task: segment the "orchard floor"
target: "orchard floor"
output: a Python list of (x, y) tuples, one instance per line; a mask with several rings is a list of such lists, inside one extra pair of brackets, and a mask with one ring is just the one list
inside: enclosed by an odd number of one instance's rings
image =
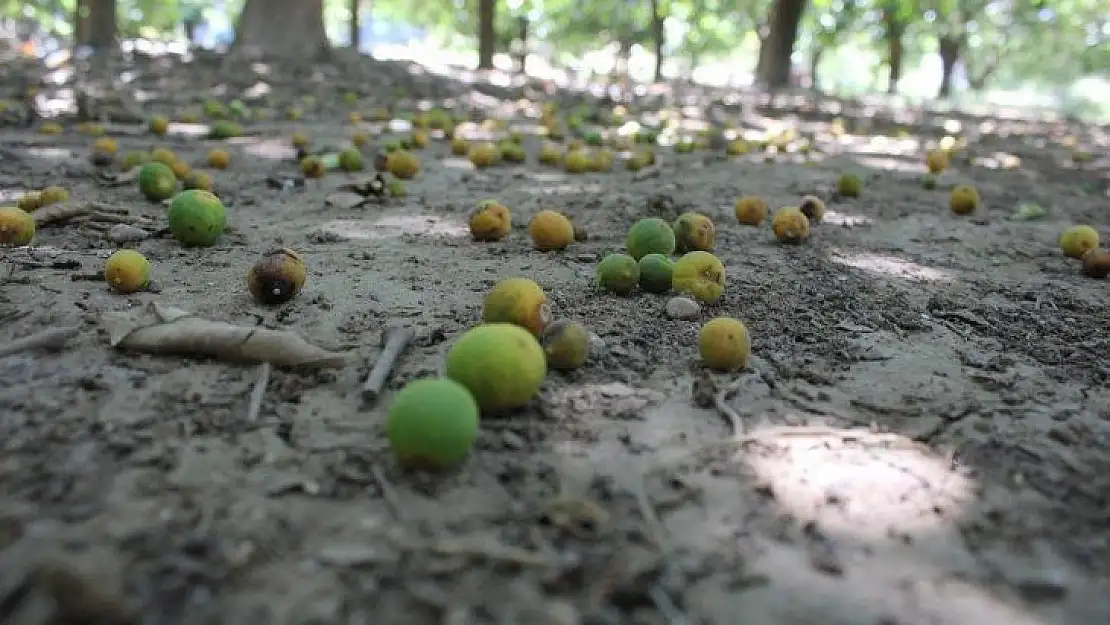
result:
[[(899, 156), (864, 137), (825, 147), (813, 164), (676, 155), (663, 147), (653, 176), (624, 171), (573, 176), (535, 164), (538, 138), (525, 137), (529, 164), (476, 171), (439, 140), (420, 153), (424, 169), (403, 198), (349, 209), (324, 202), (349, 176), (340, 173), (284, 191), (266, 185), (294, 128), (337, 146), (351, 131), (338, 110), (295, 124), (267, 124), (266, 132), (226, 142), (136, 134), (119, 137), (121, 151), (165, 144), (196, 164), (214, 145), (229, 144), (234, 163), (215, 177), (234, 229), (212, 249), (186, 250), (165, 236), (134, 245), (151, 260), (160, 292), (121, 296), (80, 274), (96, 274), (115, 247), (86, 223), (41, 227), (33, 247), (1, 252), (0, 342), (56, 326), (79, 325), (83, 332), (59, 351), (25, 351), (0, 360), (0, 621), (22, 625), (69, 622), (336, 624), (514, 623), (541, 624), (1093, 624), (1110, 620), (1110, 283), (1086, 278), (1057, 248), (1056, 237), (1070, 223), (1089, 222), (1110, 237), (1110, 201), (1098, 189), (1100, 167), (1068, 168), (1065, 149), (1020, 137), (983, 136), (970, 150), (983, 160), (1005, 151), (1023, 159), (1019, 170), (957, 164), (934, 192), (921, 189), (920, 151)], [(391, 458), (380, 427), (390, 396), (364, 408), (359, 391), (387, 327), (406, 323), (418, 332), (389, 385), (435, 374), (452, 339), (477, 322), (483, 294), (497, 278), (526, 275), (545, 287), (557, 316), (581, 320), (599, 337), (584, 370), (551, 375), (534, 405), (508, 417), (485, 421), (473, 455), (458, 471), (438, 476), (402, 472)], [(232, 323), (292, 330), (321, 347), (356, 350), (352, 365), (333, 372), (272, 372), (257, 420), (246, 418), (257, 367), (111, 349), (100, 315), (142, 308), (152, 301)], [(693, 320), (669, 320), (663, 311), (668, 296), (614, 297), (593, 290), (594, 268), (604, 254), (622, 250), (627, 227), (641, 216), (673, 217), (685, 210), (704, 212), (718, 224), (716, 252), (727, 267), (727, 293)], [(55, 138), (7, 128), (0, 177), (5, 194), (61, 182), (78, 202), (96, 201), (162, 221), (163, 208), (143, 201), (133, 186), (101, 186), (88, 162), (89, 138), (70, 132)], [(802, 247), (775, 245), (768, 227), (741, 227), (731, 213), (739, 194), (762, 194), (772, 207), (794, 204), (807, 192), (828, 197), (828, 216)], [(260, 309), (245, 292), (245, 271), (261, 253), (278, 245), (298, 249), (310, 267), (307, 287), (295, 301), (276, 309)], [(701, 323), (719, 314), (742, 318), (753, 335), (754, 362), (738, 376), (708, 375), (699, 364), (695, 340)], [(526, 228), (530, 216), (544, 208), (566, 211), (591, 237), (558, 254), (533, 251)], [(466, 215), (484, 198), (497, 198), (513, 210), (514, 230), (505, 242), (479, 245), (466, 235)], [(947, 210), (947, 186), (976, 183), (985, 205), (968, 219)], [(830, 184), (846, 168), (866, 173), (860, 199), (835, 199)], [(746, 425), (739, 441), (709, 397), (731, 387), (727, 402)], [(1038, 222), (1008, 219), (1020, 202), (1037, 202), (1050, 212)]]

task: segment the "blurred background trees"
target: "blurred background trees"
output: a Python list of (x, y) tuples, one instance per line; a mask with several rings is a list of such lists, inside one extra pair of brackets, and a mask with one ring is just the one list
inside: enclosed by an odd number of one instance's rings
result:
[(997, 92), (1058, 95), (1079, 89), (1106, 103), (1110, 65), (1110, 15), (1104, 0), (596, 0), (587, 4), (571, 0), (428, 0), (416, 4), (402, 0), (0, 0), (0, 15), (11, 30), (47, 49), (73, 41), (99, 48), (122, 38), (191, 39), (205, 47), (227, 46), (245, 53), (313, 60), (337, 45), (383, 55), (432, 50), (481, 69), (518, 67), (526, 58), (535, 71), (569, 67), (600, 74), (629, 75), (639, 81), (689, 79), (715, 83), (754, 84), (770, 88), (809, 87), (840, 94), (882, 92), (912, 98), (966, 98)]

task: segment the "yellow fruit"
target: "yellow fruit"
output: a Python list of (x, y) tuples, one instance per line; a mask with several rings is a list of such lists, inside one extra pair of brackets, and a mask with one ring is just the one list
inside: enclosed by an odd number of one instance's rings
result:
[(368, 141), (368, 136), (363, 132), (355, 132), (351, 137), (351, 143), (356, 147), (361, 147), (365, 145)]
[(743, 323), (736, 319), (727, 317), (719, 317), (706, 322), (700, 330), (698, 342), (701, 358), (708, 367), (720, 371), (731, 371), (745, 367), (750, 355), (750, 339), (748, 330)]
[(36, 210), (44, 205), (41, 192), (29, 191), (31, 192), (24, 193), (17, 201), (17, 207), (26, 212), (31, 212)]
[(496, 164), (500, 157), (500, 152), (495, 144), (488, 142), (480, 142), (470, 146), (468, 153), (468, 157), (470, 161), (475, 167), (479, 169), (492, 166)]
[(191, 166), (187, 163), (183, 161), (177, 161), (171, 167), (177, 179), (183, 181), (188, 177), (192, 170)]
[(111, 288), (118, 293), (129, 294), (142, 290), (148, 285), (150, 274), (150, 261), (136, 250), (126, 249), (116, 251), (105, 262), (104, 275), (105, 279)]
[(809, 232), (809, 221), (799, 208), (785, 207), (776, 211), (772, 223), (772, 229), (776, 238), (780, 243), (791, 244), (800, 244), (808, 238)]
[(40, 192), (41, 205), (45, 206), (53, 204), (66, 202), (69, 198), (69, 193), (65, 188), (58, 186), (48, 186)]
[(1089, 251), (1099, 247), (1100, 239), (1098, 232), (1089, 225), (1077, 225), (1068, 228), (1059, 236), (1059, 246), (1065, 255), (1072, 258), (1081, 258)]
[(163, 136), (168, 132), (169, 121), (166, 117), (160, 116), (154, 116), (149, 121), (148, 128), (154, 135)]
[(709, 218), (699, 213), (690, 212), (680, 215), (673, 224), (676, 243), (675, 252), (682, 253), (697, 250), (712, 251), (715, 241), (715, 226)]
[(34, 238), (35, 230), (35, 222), (31, 214), (17, 207), (0, 207), (0, 246), (22, 246), (29, 245)]
[(613, 152), (603, 147), (592, 154), (589, 166), (590, 171), (599, 173), (608, 172), (612, 169)]
[(616, 295), (628, 295), (633, 291), (639, 282), (639, 265), (634, 257), (624, 254), (615, 253), (605, 256), (599, 264), (597, 269), (596, 282), (597, 286)]
[(567, 371), (579, 368), (586, 362), (589, 354), (589, 333), (583, 325), (577, 322), (564, 319), (559, 319), (550, 324), (543, 333), (541, 340), (547, 359), (547, 366), (552, 370)]
[(802, 198), (799, 209), (807, 218), (812, 223), (818, 223), (822, 220), (825, 213), (825, 205), (823, 201), (815, 196), (809, 195)]
[(534, 335), (539, 336), (550, 319), (551, 315), (546, 295), (540, 286), (530, 279), (517, 277), (504, 279), (498, 282), (486, 296), (483, 302), (482, 318), (484, 323), (511, 323), (526, 329)]
[(470, 144), (466, 139), (459, 137), (451, 139), (451, 151), (453, 155), (458, 156), (467, 155), (470, 149)]
[(677, 246), (675, 232), (667, 222), (659, 218), (645, 218), (639, 220), (629, 229), (626, 239), (626, 246), (630, 256), (637, 261), (644, 256), (651, 253), (656, 253), (667, 255), (673, 254)]
[(112, 156), (116, 154), (118, 147), (117, 142), (113, 139), (109, 137), (103, 137), (94, 141), (92, 152)]
[(933, 174), (938, 174), (944, 171), (948, 165), (948, 156), (943, 150), (935, 149), (927, 151), (925, 159), (926, 165), (929, 172)]
[(727, 144), (726, 151), (729, 156), (738, 156), (746, 154), (749, 152), (750, 148), (747, 142), (742, 139), (735, 139)]
[(418, 158), (410, 152), (403, 150), (399, 150), (389, 154), (387, 158), (387, 170), (395, 177), (402, 180), (407, 180), (413, 178), (420, 170), (420, 163)]
[(207, 162), (208, 166), (219, 169), (224, 169), (228, 167), (230, 163), (230, 155), (226, 150), (218, 149), (214, 149), (209, 152), (207, 156)]
[(409, 138), (409, 143), (413, 148), (420, 149), (426, 147), (428, 140), (428, 133), (417, 129), (417, 131), (412, 132)]
[(300, 169), (302, 173), (306, 178), (319, 179), (325, 177), (327, 170), (326, 166), (322, 159), (316, 156), (307, 156), (300, 160)]
[(350, 112), (347, 117), (347, 121), (349, 124), (356, 125), (362, 123), (362, 115), (357, 112)]
[(542, 145), (539, 152), (538, 159), (541, 163), (548, 165), (557, 165), (563, 160), (563, 149), (557, 144), (550, 141), (545, 141)]
[(486, 323), (471, 329), (462, 335), (449, 350), (446, 357), (445, 375), (460, 383), (470, 391), (483, 413), (494, 413), (520, 407), (526, 404), (537, 394), (546, 375), (546, 355), (537, 338), (521, 327), (508, 323)]
[(507, 208), (495, 200), (485, 200), (479, 203), (478, 207), (469, 217), (469, 229), (474, 240), (479, 241), (498, 241), (504, 238), (509, 234), (511, 227), (511, 213)]
[(213, 187), (213, 181), (210, 175), (206, 173), (197, 171), (193, 171), (187, 176), (183, 182), (184, 189), (212, 191)]
[(302, 150), (306, 149), (309, 145), (310, 141), (309, 137), (305, 134), (300, 132), (294, 132), (291, 137), (291, 144), (295, 149)]
[(952, 189), (950, 197), (950, 208), (952, 212), (958, 215), (967, 215), (973, 213), (978, 206), (980, 200), (979, 195), (975, 187), (968, 185), (958, 185)]
[(252, 266), (247, 275), (248, 290), (257, 302), (264, 305), (278, 305), (289, 301), (301, 291), (307, 278), (307, 270), (302, 258), (294, 250), (283, 248), (268, 252)]
[(845, 173), (838, 178), (837, 185), (837, 191), (838, 195), (845, 197), (855, 198), (859, 196), (861, 192), (863, 183), (862, 179), (857, 175), (849, 173)]
[(121, 165), (121, 170), (128, 171), (135, 167), (143, 165), (151, 160), (150, 154), (142, 151), (133, 151), (127, 153), (122, 160)]
[(582, 149), (570, 149), (564, 156), (564, 168), (569, 173), (584, 173), (589, 171), (591, 163), (590, 156)]
[(157, 148), (151, 151), (150, 156), (150, 161), (161, 163), (167, 166), (171, 167), (178, 161), (178, 157), (173, 151), (166, 148)]
[(410, 382), (396, 395), (387, 412), (386, 430), (391, 449), (401, 466), (412, 469), (438, 470), (457, 465), (467, 457), (477, 436), (479, 427), (479, 406), (468, 389), (456, 381), (445, 378), (424, 378)]
[(563, 250), (574, 241), (574, 228), (571, 222), (564, 214), (551, 210), (542, 210), (534, 216), (529, 225), (529, 232), (536, 248), (541, 251)]
[(672, 280), (673, 289), (679, 293), (692, 295), (697, 300), (704, 303), (711, 303), (720, 298), (724, 291), (725, 283), (725, 269), (719, 260), (712, 254), (702, 251), (694, 251), (688, 253), (675, 262)]
[(45, 122), (40, 125), (38, 130), (40, 134), (47, 135), (60, 135), (64, 130), (60, 124), (53, 122)]
[(737, 201), (735, 207), (735, 214), (739, 223), (743, 225), (756, 226), (760, 225), (766, 218), (768, 211), (767, 204), (762, 198), (755, 196), (744, 196)]
[(194, 124), (199, 123), (201, 119), (201, 115), (197, 112), (193, 111), (194, 112), (186, 112), (181, 114), (179, 119), (183, 123), (190, 124)]
[(1098, 279), (1106, 278), (1110, 273), (1110, 252), (1099, 248), (1095, 248), (1087, 251), (1082, 257), (1084, 274), (1090, 277)]
[(526, 154), (522, 147), (517, 143), (510, 141), (503, 141), (498, 147), (500, 155), (500, 159), (512, 163), (523, 163), (526, 159)]

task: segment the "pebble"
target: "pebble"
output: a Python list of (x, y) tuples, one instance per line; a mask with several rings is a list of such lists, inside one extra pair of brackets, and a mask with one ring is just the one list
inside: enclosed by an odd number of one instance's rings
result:
[(700, 305), (695, 301), (685, 297), (672, 297), (667, 303), (665, 307), (665, 314), (672, 319), (692, 319), (697, 317), (701, 311)]
[(126, 224), (117, 224), (109, 229), (106, 236), (109, 240), (115, 243), (127, 243), (143, 241), (149, 238), (150, 234), (144, 229)]

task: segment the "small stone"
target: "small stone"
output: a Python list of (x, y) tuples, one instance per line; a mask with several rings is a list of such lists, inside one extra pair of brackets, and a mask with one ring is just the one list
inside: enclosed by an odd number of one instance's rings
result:
[(147, 239), (151, 236), (146, 230), (126, 224), (117, 224), (110, 228), (106, 235), (107, 239), (115, 243), (129, 243), (142, 241)]
[(694, 300), (684, 297), (672, 297), (667, 303), (665, 309), (665, 314), (672, 319), (692, 319), (697, 317), (701, 311), (700, 305)]

